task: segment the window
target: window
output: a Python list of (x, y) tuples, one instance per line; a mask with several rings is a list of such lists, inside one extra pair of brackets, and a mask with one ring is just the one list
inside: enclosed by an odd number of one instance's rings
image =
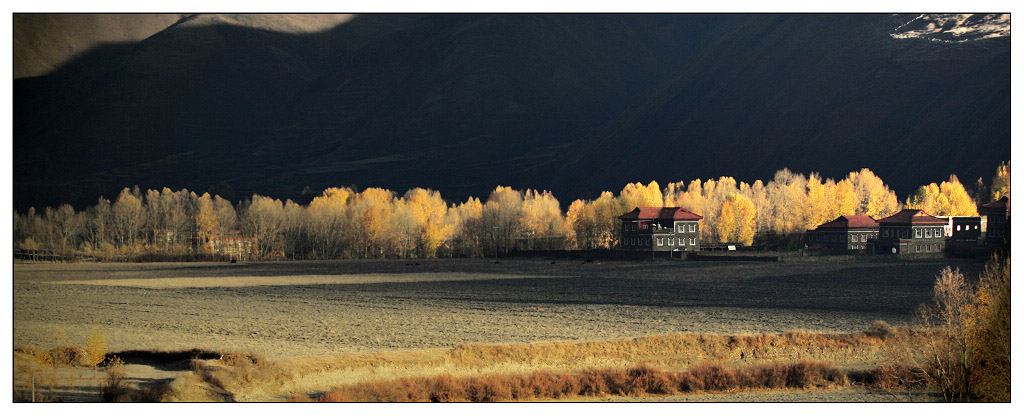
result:
[(852, 234), (851, 237), (851, 241), (855, 242), (859, 240), (856, 238), (858, 238), (856, 234)]
[(681, 246), (685, 245), (685, 240), (682, 238), (678, 238), (677, 241), (678, 245)]
[(916, 245), (916, 251), (919, 252), (921, 251), (921, 245)]
[(927, 238), (932, 238), (932, 229), (930, 228), (924, 230), (924, 237)]
[(915, 238), (922, 238), (922, 230), (920, 229), (915, 229), (914, 232)]
[(861, 242), (866, 242), (867, 240), (867, 235), (865, 234), (861, 234)]
[(668, 246), (674, 246), (675, 239), (673, 238), (667, 238), (668, 242)]
[(694, 238), (690, 238), (689, 240), (689, 244), (691, 245), (695, 245), (695, 240)]
[(956, 227), (956, 231), (960, 231), (961, 229), (961, 225), (957, 225)]
[(932, 251), (932, 246), (933, 245), (929, 244), (928, 243), (926, 251)]
[(690, 224), (689, 227), (689, 232), (695, 232), (696, 229), (696, 225), (694, 224)]
[(659, 246), (663, 246), (663, 239), (662, 237), (658, 237), (657, 240), (657, 245)]

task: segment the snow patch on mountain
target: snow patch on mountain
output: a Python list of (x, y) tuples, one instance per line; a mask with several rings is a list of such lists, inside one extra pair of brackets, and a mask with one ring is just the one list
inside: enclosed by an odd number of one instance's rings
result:
[(1010, 35), (1010, 14), (921, 14), (893, 29), (891, 36), (898, 39), (918, 38), (936, 42), (957, 43), (968, 42), (983, 39), (1002, 37)]

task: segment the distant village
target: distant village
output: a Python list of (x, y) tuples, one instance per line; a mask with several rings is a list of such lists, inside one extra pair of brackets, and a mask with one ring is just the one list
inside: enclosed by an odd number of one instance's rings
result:
[[(857, 253), (907, 255), (942, 252), (952, 246), (970, 249), (980, 246), (995, 248), (1009, 246), (1010, 224), (1010, 199), (1006, 196), (982, 206), (978, 216), (934, 216), (920, 209), (903, 209), (888, 217), (877, 219), (867, 215), (844, 215), (805, 232), (805, 250), (827, 254), (842, 254)], [(659, 253), (663, 256), (682, 257), (682, 253), (718, 249), (735, 250), (736, 246), (702, 246), (700, 228), (703, 217), (680, 207), (639, 207), (618, 217), (621, 222), (621, 249)]]

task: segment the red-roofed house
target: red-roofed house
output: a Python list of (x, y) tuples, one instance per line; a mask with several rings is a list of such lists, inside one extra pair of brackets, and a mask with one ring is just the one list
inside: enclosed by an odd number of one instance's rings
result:
[(638, 207), (633, 210), (618, 217), (622, 223), (620, 244), (621, 248), (629, 250), (640, 250), (660, 252), (667, 252), (700, 251), (700, 221), (703, 217), (679, 207)]
[(828, 248), (833, 251), (858, 250), (864, 250), (872, 247), (878, 236), (879, 228), (878, 222), (868, 215), (845, 215), (820, 225), (816, 229), (808, 231), (806, 237), (808, 246), (820, 245)]
[(907, 254), (935, 252), (941, 252), (945, 242), (945, 229), (949, 221), (931, 215), (921, 210), (913, 209), (904, 209), (891, 216), (878, 220), (879, 226), (879, 236), (877, 245), (882, 252), (888, 252), (894, 254)]

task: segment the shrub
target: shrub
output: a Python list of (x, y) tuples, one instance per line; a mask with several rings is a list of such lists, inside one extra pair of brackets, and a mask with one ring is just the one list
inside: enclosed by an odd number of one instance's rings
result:
[(691, 370), (690, 373), (700, 384), (703, 390), (716, 391), (723, 391), (735, 386), (735, 378), (732, 372), (717, 364), (715, 365), (701, 365)]
[(677, 390), (669, 378), (664, 372), (645, 366), (642, 366), (629, 370), (627, 374), (628, 386), (628, 392), (632, 395), (644, 394), (644, 393), (661, 395), (677, 393)]
[(1009, 259), (992, 258), (976, 285), (969, 284), (960, 272), (947, 267), (936, 278), (932, 303), (919, 309), (919, 318), (923, 325), (939, 328), (922, 347), (927, 360), (920, 365), (920, 371), (928, 376), (930, 381), (938, 387), (946, 401), (1010, 401), (1010, 266)]
[(83, 364), (92, 367), (99, 365), (106, 359), (107, 349), (106, 340), (104, 334), (98, 331), (94, 331), (88, 335), (86, 344)]
[(897, 336), (897, 332), (896, 328), (881, 320), (875, 320), (864, 333), (868, 336), (884, 340)]
[(105, 382), (101, 388), (101, 397), (103, 401), (110, 402), (122, 402), (131, 401), (130, 389), (127, 383), (123, 367), (123, 361), (119, 358), (114, 357), (108, 364), (106, 371), (106, 378)]

